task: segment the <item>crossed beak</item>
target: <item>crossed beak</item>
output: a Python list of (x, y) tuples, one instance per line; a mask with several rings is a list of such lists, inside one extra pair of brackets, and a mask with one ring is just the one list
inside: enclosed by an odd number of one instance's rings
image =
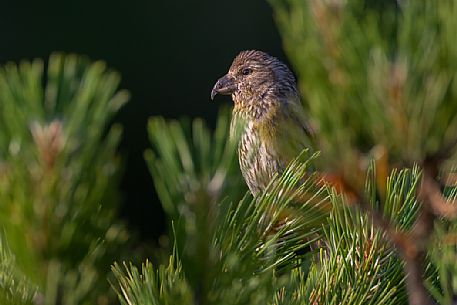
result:
[(215, 99), (214, 98), (217, 94), (228, 95), (234, 93), (237, 88), (234, 78), (230, 76), (227, 74), (219, 79), (214, 86), (211, 92), (211, 100)]

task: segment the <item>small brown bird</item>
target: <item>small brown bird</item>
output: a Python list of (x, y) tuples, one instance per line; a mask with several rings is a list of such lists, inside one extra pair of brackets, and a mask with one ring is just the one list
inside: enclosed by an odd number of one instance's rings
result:
[(307, 121), (299, 96), (294, 76), (287, 66), (277, 59), (261, 51), (242, 51), (234, 60), (227, 74), (218, 80), (211, 93), (212, 100), (218, 94), (231, 95), (234, 103), (231, 125), (233, 131), (240, 121), (243, 127), (238, 150), (240, 166), (244, 178), (250, 190), (253, 195), (266, 188), (273, 176), (277, 173), (282, 173), (288, 164), (305, 148), (310, 147), (312, 131)]

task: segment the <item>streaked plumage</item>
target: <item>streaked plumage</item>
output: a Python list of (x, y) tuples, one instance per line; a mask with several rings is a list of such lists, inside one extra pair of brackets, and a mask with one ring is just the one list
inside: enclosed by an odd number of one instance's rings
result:
[(242, 51), (234, 60), (227, 74), (218, 80), (211, 94), (212, 99), (217, 94), (231, 94), (234, 104), (232, 120), (232, 132), (236, 126), (242, 126), (242, 130), (238, 152), (241, 171), (250, 190), (254, 195), (265, 188), (276, 173), (281, 173), (292, 159), (298, 155), (305, 147), (309, 147), (309, 142), (311, 130), (307, 123), (304, 111), (300, 101), (295, 79), (288, 67), (277, 59), (261, 51)]

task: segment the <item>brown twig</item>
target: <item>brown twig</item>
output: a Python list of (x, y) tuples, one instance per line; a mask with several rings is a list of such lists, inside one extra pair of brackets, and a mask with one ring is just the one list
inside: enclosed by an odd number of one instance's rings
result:
[(453, 201), (447, 201), (443, 196), (440, 190), (439, 184), (436, 182), (427, 170), (424, 170), (422, 181), (421, 191), (420, 195), (429, 205), (433, 212), (436, 216), (443, 217), (447, 219), (455, 219), (457, 216), (457, 204), (455, 204), (455, 200)]

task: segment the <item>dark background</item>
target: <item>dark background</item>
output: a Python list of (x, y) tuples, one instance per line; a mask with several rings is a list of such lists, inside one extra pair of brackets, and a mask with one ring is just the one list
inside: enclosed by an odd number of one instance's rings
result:
[(170, 118), (203, 116), (212, 126), (221, 102), (229, 103), (230, 98), (219, 98), (213, 104), (209, 98), (211, 89), (216, 80), (226, 72), (233, 58), (239, 51), (247, 49), (259, 49), (285, 60), (281, 48), (281, 41), (273, 20), (272, 11), (265, 0), (197, 1), (182, 0), (140, 1), (113, 0), (109, 1), (84, 0), (62, 1), (8, 1), (0, 0), (0, 63), (38, 57), (47, 58), (52, 51), (60, 51), (84, 54), (95, 60), (100, 58), (122, 74), (122, 87), (130, 91), (132, 98), (115, 119), (124, 126), (124, 137), (119, 149), (126, 162), (125, 172), (122, 182), (123, 199), (122, 214), (133, 228), (139, 230), (144, 239), (156, 239), (164, 230), (166, 222), (158, 200), (154, 192), (152, 180), (143, 158), (143, 151), (149, 146), (146, 129), (147, 117), (155, 115), (160, 115)]

